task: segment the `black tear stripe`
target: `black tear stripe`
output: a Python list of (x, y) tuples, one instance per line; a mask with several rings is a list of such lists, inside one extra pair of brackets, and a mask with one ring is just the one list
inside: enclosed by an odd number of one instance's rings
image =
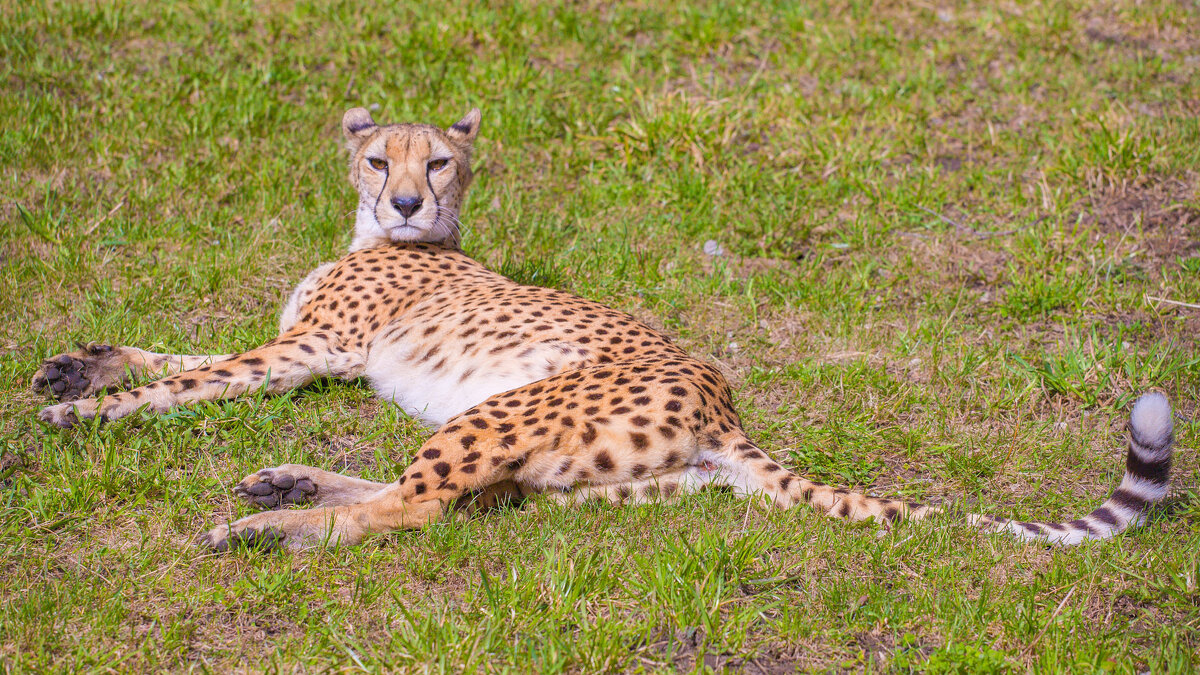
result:
[(427, 167), (426, 174), (426, 178), (427, 186), (434, 200), (435, 207), (433, 224), (436, 226), (441, 217), (440, 202), (438, 196), (431, 183), (429, 171)]
[[(383, 225), (379, 222), (379, 218), (377, 210), (379, 203), (382, 197), (383, 192), (386, 191), (387, 184), (390, 176), (390, 168), (385, 167), (384, 171), (385, 175), (385, 180), (375, 201), (373, 208), (373, 214), (378, 224)], [(360, 171), (360, 177), (361, 175), (361, 169)]]
[(1169, 456), (1161, 460), (1145, 461), (1133, 451), (1127, 454), (1126, 468), (1129, 473), (1139, 478), (1159, 484), (1167, 483), (1172, 460)]

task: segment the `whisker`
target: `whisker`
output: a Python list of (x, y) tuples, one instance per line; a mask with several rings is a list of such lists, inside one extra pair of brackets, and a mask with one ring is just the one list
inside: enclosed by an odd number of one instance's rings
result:
[[(466, 228), (465, 224), (460, 220), (455, 212), (444, 206), (438, 205), (435, 217), (435, 225), (442, 225), (447, 230), (448, 238), (454, 247), (461, 249), (462, 234), (462, 230)], [(450, 224), (443, 223), (443, 218), (448, 220)]]

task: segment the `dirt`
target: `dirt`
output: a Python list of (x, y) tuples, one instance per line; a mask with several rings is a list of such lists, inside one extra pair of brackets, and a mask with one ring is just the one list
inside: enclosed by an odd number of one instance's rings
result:
[(1084, 223), (1093, 225), (1102, 232), (1129, 235), (1141, 232), (1166, 238), (1175, 245), (1172, 253), (1180, 254), (1200, 248), (1200, 194), (1197, 190), (1200, 176), (1191, 174), (1181, 177), (1140, 176), (1132, 180), (1116, 181), (1099, 178), (1093, 179), (1094, 187), (1080, 215)]
[(705, 631), (698, 627), (687, 627), (662, 636), (645, 647), (650, 658), (643, 658), (644, 665), (661, 666), (670, 663), (680, 672), (692, 672), (701, 664), (717, 673), (760, 673), (768, 675), (799, 672), (806, 664), (811, 667), (813, 659), (804, 657), (800, 648), (793, 645), (767, 649), (762, 653), (753, 657), (737, 655), (729, 652), (711, 652), (705, 640)]

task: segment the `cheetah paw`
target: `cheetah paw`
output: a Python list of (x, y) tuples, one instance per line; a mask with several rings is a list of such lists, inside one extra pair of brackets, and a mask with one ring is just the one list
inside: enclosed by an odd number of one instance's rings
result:
[(286, 539), (286, 534), (277, 528), (267, 526), (259, 528), (247, 527), (238, 527), (236, 523), (228, 523), (200, 534), (196, 541), (197, 545), (218, 552), (224, 552), (237, 548), (264, 550), (271, 550), (277, 546)]
[(96, 413), (97, 405), (95, 401), (89, 400), (81, 400), (49, 406), (41, 410), (38, 415), (40, 421), (62, 428), (69, 428), (78, 424), (81, 419), (85, 420), (93, 418)]
[(122, 373), (119, 350), (109, 345), (90, 343), (78, 351), (59, 355), (44, 361), (32, 379), (32, 387), (37, 392), (61, 400), (75, 400), (92, 394), (107, 386), (117, 384), (121, 381)]
[(264, 469), (245, 477), (234, 489), (234, 493), (252, 505), (268, 509), (291, 504), (302, 504), (312, 501), (317, 491), (317, 486), (310, 478), (296, 476), (282, 468)]

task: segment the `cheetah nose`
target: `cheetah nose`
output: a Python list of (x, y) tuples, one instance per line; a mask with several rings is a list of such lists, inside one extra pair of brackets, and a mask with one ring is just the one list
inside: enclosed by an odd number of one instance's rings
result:
[(423, 200), (420, 196), (414, 197), (394, 197), (391, 201), (392, 207), (406, 218), (410, 218), (414, 214), (421, 209)]

